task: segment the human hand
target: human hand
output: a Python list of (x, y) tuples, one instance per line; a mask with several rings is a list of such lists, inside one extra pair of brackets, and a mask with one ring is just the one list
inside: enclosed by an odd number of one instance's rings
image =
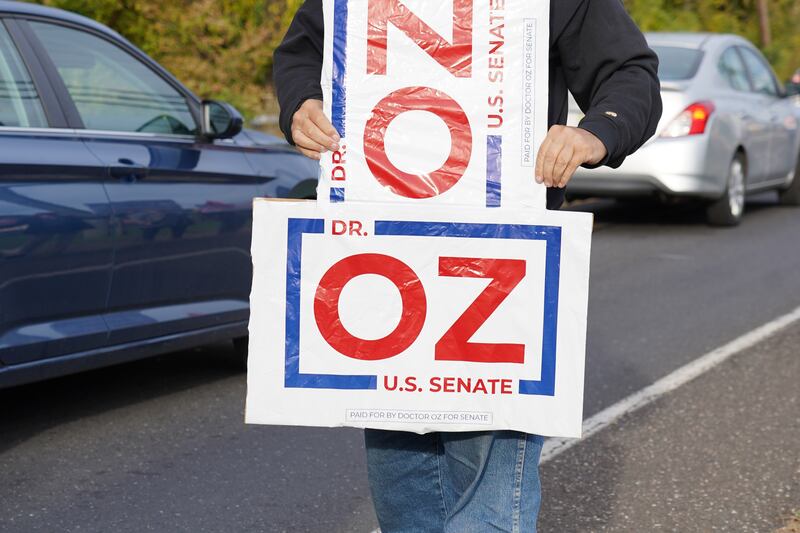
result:
[(607, 150), (603, 143), (594, 135), (585, 129), (557, 125), (551, 127), (538, 153), (535, 173), (536, 181), (550, 187), (564, 188), (572, 177), (576, 170), (583, 164), (598, 164), (607, 156)]
[(293, 115), (291, 128), (292, 138), (300, 152), (310, 158), (317, 160), (321, 160), (321, 154), (329, 150), (337, 151), (339, 147), (340, 136), (323, 112), (323, 101), (315, 99), (307, 99)]

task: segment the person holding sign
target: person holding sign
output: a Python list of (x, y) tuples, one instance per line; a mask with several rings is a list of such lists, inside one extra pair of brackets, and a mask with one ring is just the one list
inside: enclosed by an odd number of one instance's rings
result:
[[(548, 132), (538, 152), (530, 179), (547, 186), (547, 208), (558, 209), (564, 201), (564, 191), (577, 167), (617, 166), (654, 134), (661, 112), (657, 58), (619, 0), (552, 0), (550, 7), (549, 99)], [(475, 531), (535, 532), (540, 499), (538, 464), (543, 438), (510, 431), (417, 434), (389, 431), (365, 430), (370, 487), (382, 533), (417, 532), (461, 533)], [(325, 37), (322, 0), (307, 0), (300, 8), (274, 58), (274, 76), (280, 107), (280, 125), (288, 141), (309, 157), (320, 160), (322, 153), (339, 151), (340, 135), (325, 114), (320, 83)], [(586, 115), (577, 128), (565, 127), (568, 89)], [(392, 9), (406, 9), (399, 0), (370, 0), (390, 4)], [(505, 0), (487, 0), (491, 6), (501, 7)], [(454, 0), (454, 11), (465, 1)]]

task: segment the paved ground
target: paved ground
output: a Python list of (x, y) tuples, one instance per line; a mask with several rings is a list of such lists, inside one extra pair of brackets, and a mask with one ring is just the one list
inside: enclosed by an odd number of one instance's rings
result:
[(795, 325), (730, 360), (651, 405), (629, 415), (546, 464), (542, 470), (545, 490), (540, 525), (541, 532), (738, 532), (767, 532), (779, 529), (793, 510), (800, 507), (800, 325)]
[(361, 435), (358, 431), (263, 427), (247, 427), (243, 425), (244, 377), (232, 365), (231, 347), (222, 345), (28, 387), (0, 397), (4, 409), (0, 417), (0, 532), (55, 532), (243, 532), (362, 531), (375, 521), (367, 495)]
[[(244, 376), (234, 370), (229, 346), (214, 346), (0, 392), (0, 529), (10, 533), (39, 531), (192, 532), (368, 532), (375, 525), (364, 471), (362, 437), (358, 431), (243, 426)], [(770, 199), (752, 207), (740, 229), (720, 230), (706, 227), (698, 214), (683, 209), (597, 205), (598, 227), (594, 243), (590, 305), (586, 411), (587, 417), (712, 349), (800, 305), (800, 210), (778, 208)], [(546, 487), (569, 487), (578, 492), (574, 473), (548, 470), (544, 480)], [(601, 483), (622, 495), (625, 478), (615, 474)], [(585, 504), (572, 492), (569, 501), (574, 514)], [(547, 520), (570, 517), (569, 507)], [(706, 452), (711, 441), (697, 440)], [(629, 467), (636, 463), (612, 454)]]
[(589, 314), (585, 416), (589, 416), (648, 385), (699, 356), (763, 324), (800, 306), (800, 209), (776, 208), (769, 195), (751, 204), (743, 226), (732, 229), (711, 228), (703, 224), (702, 214), (683, 208), (661, 208), (657, 206), (591, 206), (597, 217), (595, 238), (593, 243)]

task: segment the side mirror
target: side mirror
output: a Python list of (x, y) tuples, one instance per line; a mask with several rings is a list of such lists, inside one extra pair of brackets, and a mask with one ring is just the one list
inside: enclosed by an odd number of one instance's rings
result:
[(800, 95), (800, 84), (797, 84), (790, 81), (786, 83), (785, 89), (786, 95), (790, 97), (793, 96)]
[(242, 115), (231, 105), (227, 103), (210, 100), (206, 100), (202, 102), (203, 123), (202, 128), (203, 136), (209, 139), (227, 139), (235, 136), (242, 131), (244, 121)]

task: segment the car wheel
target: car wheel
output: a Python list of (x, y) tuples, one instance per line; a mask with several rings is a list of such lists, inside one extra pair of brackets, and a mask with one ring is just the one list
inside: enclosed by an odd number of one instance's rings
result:
[(706, 213), (709, 224), (717, 226), (735, 226), (740, 223), (744, 212), (745, 202), (745, 196), (746, 170), (744, 155), (740, 153), (734, 157), (729, 170), (726, 189), (724, 195), (708, 207)]
[(793, 180), (788, 188), (783, 190), (779, 191), (779, 197), (781, 205), (792, 206), (800, 206), (800, 156), (799, 156)]
[(233, 343), (235, 354), (237, 364), (244, 370), (248, 369), (247, 368), (247, 364), (249, 347), (249, 337), (242, 337), (233, 339)]

